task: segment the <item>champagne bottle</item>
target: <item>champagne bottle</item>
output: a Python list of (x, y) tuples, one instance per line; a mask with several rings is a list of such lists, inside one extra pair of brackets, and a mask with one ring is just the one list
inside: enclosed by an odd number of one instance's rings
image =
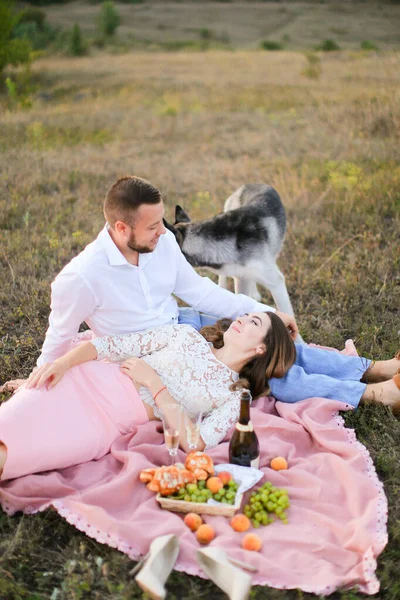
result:
[(259, 443), (250, 418), (250, 409), (251, 395), (248, 390), (243, 390), (241, 396), (240, 417), (230, 441), (229, 448), (229, 463), (238, 465), (258, 468), (259, 464)]

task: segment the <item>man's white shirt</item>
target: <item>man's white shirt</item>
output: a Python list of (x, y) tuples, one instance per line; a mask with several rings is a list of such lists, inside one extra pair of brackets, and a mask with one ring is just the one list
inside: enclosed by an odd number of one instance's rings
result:
[(144, 330), (161, 325), (178, 322), (178, 304), (172, 293), (197, 310), (213, 315), (218, 318), (227, 317), (234, 319), (238, 315), (253, 311), (276, 310), (241, 294), (236, 295), (218, 286), (207, 277), (201, 277), (185, 259), (172, 233), (168, 231), (161, 236), (154, 252), (139, 255), (138, 266), (130, 264), (116, 246), (105, 226), (96, 239), (64, 267), (51, 286), (51, 309), (49, 324), (38, 365), (52, 361), (69, 350), (82, 322), (86, 322), (96, 336), (116, 335)]

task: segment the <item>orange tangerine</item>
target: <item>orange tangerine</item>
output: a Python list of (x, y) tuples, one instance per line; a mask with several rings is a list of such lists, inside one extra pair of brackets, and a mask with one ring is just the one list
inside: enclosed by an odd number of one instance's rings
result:
[(247, 550), (254, 551), (258, 551), (260, 550), (262, 546), (262, 542), (261, 538), (257, 535), (253, 533), (250, 533), (245, 535), (242, 541), (242, 547)]
[(270, 465), (271, 468), (278, 471), (279, 470), (284, 470), (288, 469), (288, 465), (287, 460), (283, 457), (276, 457), (271, 460)]
[(202, 520), (200, 516), (198, 514), (194, 513), (189, 513), (185, 516), (184, 521), (185, 525), (192, 531), (197, 531), (197, 530), (202, 524)]
[(197, 529), (196, 533), (196, 537), (199, 542), (204, 545), (205, 545), (211, 542), (215, 537), (215, 532), (213, 528), (209, 525), (207, 524), (203, 524)]
[(207, 479), (206, 485), (209, 490), (214, 494), (218, 493), (221, 488), (223, 487), (223, 483), (219, 477), (211, 477)]
[(242, 532), (247, 531), (250, 527), (251, 523), (247, 516), (243, 514), (236, 514), (231, 520), (230, 524), (233, 529), (238, 532)]

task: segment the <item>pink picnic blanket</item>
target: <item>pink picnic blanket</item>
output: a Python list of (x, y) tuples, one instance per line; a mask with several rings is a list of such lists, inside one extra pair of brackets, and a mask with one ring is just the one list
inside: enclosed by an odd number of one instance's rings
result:
[[(204, 520), (213, 526), (217, 535), (211, 545), (227, 549), (230, 556), (257, 566), (259, 572), (253, 575), (253, 583), (281, 589), (299, 588), (307, 592), (326, 595), (338, 588), (355, 586), (367, 594), (375, 594), (380, 588), (375, 574), (376, 559), (387, 543), (387, 500), (367, 450), (357, 441), (353, 430), (346, 429), (336, 411), (351, 409), (349, 405), (319, 398), (313, 398), (294, 404), (286, 404), (263, 397), (252, 406), (252, 418), (260, 441), (261, 451), (260, 467), (266, 476), (262, 478), (288, 490), (291, 503), (288, 513), (289, 523), (285, 525), (279, 521), (257, 530), (264, 543), (260, 553), (241, 550), (242, 533), (233, 532), (227, 518), (206, 516)], [(146, 553), (154, 537), (173, 532), (180, 538), (180, 552), (175, 569), (205, 578), (194, 557), (199, 546), (194, 534), (183, 524), (182, 515), (162, 510), (151, 492), (139, 480), (140, 470), (156, 465), (170, 464), (159, 423), (152, 421), (113, 443), (110, 453), (101, 459), (62, 470), (27, 476), (0, 484), (0, 501), (4, 510), (10, 514), (19, 510), (30, 513), (52, 507), (70, 523), (98, 541), (119, 549), (135, 560)], [(209, 453), (216, 463), (228, 462), (228, 443), (225, 441)], [(289, 470), (277, 472), (268, 467), (271, 458), (279, 455), (287, 457)], [(179, 452), (179, 460), (185, 460), (184, 452)]]

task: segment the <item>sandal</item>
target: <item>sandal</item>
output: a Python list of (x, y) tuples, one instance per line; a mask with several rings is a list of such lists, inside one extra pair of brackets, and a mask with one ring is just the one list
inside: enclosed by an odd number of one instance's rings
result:
[(179, 541), (176, 535), (172, 534), (168, 534), (157, 538), (152, 541), (149, 551), (144, 560), (144, 564), (135, 578), (136, 581), (142, 590), (148, 593), (153, 600), (163, 600), (166, 596), (165, 583), (175, 563), (179, 553)]
[(202, 569), (215, 584), (226, 593), (231, 600), (247, 600), (249, 596), (252, 585), (252, 578), (240, 568), (232, 564), (233, 562), (236, 564), (253, 571), (258, 570), (251, 566), (229, 558), (221, 548), (213, 547), (197, 550), (197, 560)]

